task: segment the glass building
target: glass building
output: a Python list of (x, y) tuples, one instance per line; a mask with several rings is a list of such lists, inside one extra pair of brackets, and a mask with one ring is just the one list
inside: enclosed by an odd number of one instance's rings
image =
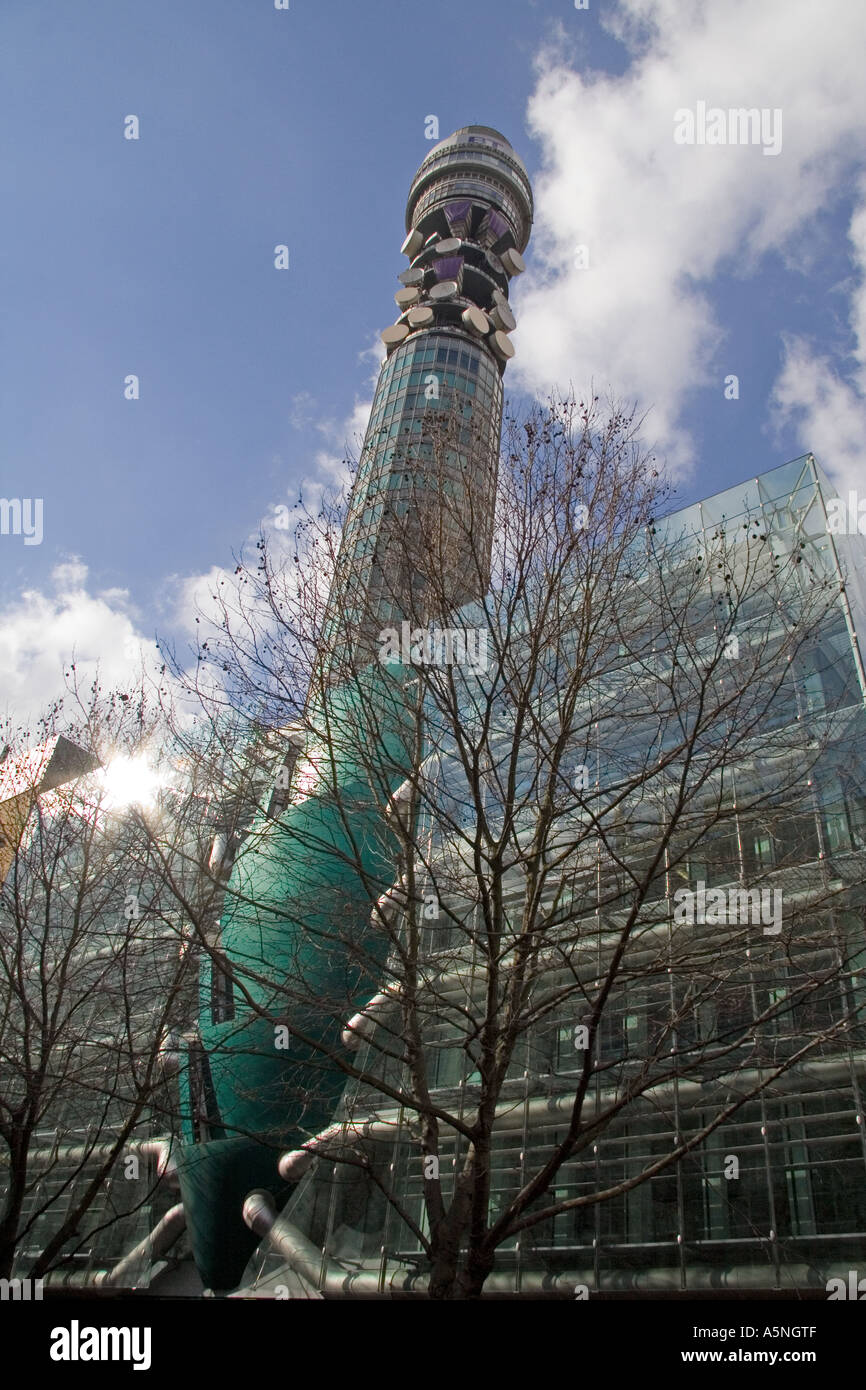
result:
[(181, 1055), (195, 1043), (181, 1032), (196, 1012), (201, 954), (210, 966), (219, 944), (214, 922), (234, 844), (241, 839), (247, 810), (266, 794), (255, 749), (248, 750), (249, 794), (239, 788), (235, 797), (192, 796), (177, 819), (173, 795), (159, 797), (159, 812), (145, 822), (132, 803), (114, 802), (101, 779), (99, 759), (62, 735), (0, 762), (0, 972), (5, 1004), (0, 1040), (2, 1056), (0, 1211), (14, 1246), (11, 1279), (32, 1280), (36, 1268), (46, 1285), (202, 1293), (189, 1256), (175, 1166), (184, 1130), (200, 1122), (198, 1110), (180, 1108), (178, 1089)]
[[(99, 766), (96, 758), (61, 735), (56, 737), (0, 764), (0, 821), (3, 855), (0, 864), (0, 955), (5, 1006), (2, 1029), (4, 1142), (0, 1159), (0, 1211), (13, 1224), (9, 1234), (16, 1239), (11, 1278), (27, 1280), (37, 1266), (48, 1283), (76, 1286), (134, 1282), (146, 1287), (159, 1264), (160, 1250), (146, 1244), (150, 1231), (160, 1228), (161, 1250), (178, 1240), (185, 1224), (171, 1176), (171, 1127), (178, 1112), (159, 1067), (142, 1079), (148, 1060), (156, 1058), (162, 1036), (191, 1010), (194, 973), (179, 954), (183, 919), (171, 894), (161, 890), (154, 862), (142, 866), (141, 844), (126, 813), (104, 811), (89, 777)], [(20, 1193), (14, 1178), (23, 1172), (24, 1184)]]
[[(746, 592), (736, 619), (743, 652), (760, 637), (769, 672), (809, 580), (829, 580), (835, 595), (803, 649), (783, 658), (764, 719), (743, 745), (719, 825), (678, 854), (668, 850), (644, 902), (640, 932), (600, 1019), (585, 1113), (600, 1113), (649, 1065), (661, 1078), (622, 1108), (559, 1171), (541, 1208), (609, 1189), (606, 1201), (563, 1209), (501, 1243), (485, 1293), (553, 1298), (605, 1291), (819, 1290), (866, 1258), (866, 719), (862, 635), (866, 628), (866, 540), (851, 526), (839, 527), (832, 485), (810, 454), (658, 521), (646, 546), (677, 546), (683, 576), (720, 535), (728, 535), (730, 568), (749, 574), (749, 541), (760, 541), (754, 596)], [(426, 1290), (424, 1185), (415, 1113), (390, 1104), (374, 1086), (350, 1082), (320, 1148), (247, 1270), (240, 1297), (388, 1297)], [(556, 998), (563, 978), (591, 980), (623, 917), (618, 902), (598, 912), (621, 863), (643, 863), (663, 822), (624, 816), (619, 824), (615, 863), (593, 838), (581, 837), (581, 864), (560, 919), (569, 942), (542, 975), (550, 1004), (522, 1034), (497, 1105), (490, 1212), (494, 1218), (565, 1133), (582, 1064), (573, 989)], [(423, 1035), (433, 1102), (453, 1114), (477, 1097), (479, 1076), (470, 1036), (483, 1013), (484, 971), (474, 932), (478, 903), (437, 889), (449, 911), (430, 925), (426, 950), (443, 966)], [(612, 757), (589, 758), (589, 796), (602, 806), (606, 786), (650, 739), (652, 667), (644, 666), (626, 691), (618, 671), (590, 698), (586, 724), (631, 711)], [(755, 883), (784, 905), (784, 926), (731, 926), (731, 918), (697, 917), (684, 952), (675, 904), (685, 884), (736, 895)], [(394, 1040), (400, 1027), (384, 1017), (358, 1061), (396, 1086), (408, 1083)], [(698, 646), (720, 641), (719, 609), (709, 587), (693, 604)], [(443, 1123), (438, 1146), (445, 1191), (465, 1151), (466, 1139)], [(774, 791), (772, 760), (804, 758), (819, 750), (786, 797)], [(674, 1162), (629, 1188), (629, 1180), (722, 1118), (722, 1122)], [(447, 824), (460, 825), (460, 769), (456, 759), (441, 782), (454, 810)], [(505, 888), (508, 907), (519, 915), (525, 889), (518, 873)], [(448, 834), (441, 834), (427, 867), (447, 861)], [(531, 830), (533, 770), (527, 765), (523, 794)], [(764, 580), (776, 564), (786, 565), (782, 589)], [(648, 632), (648, 650), (663, 661), (665, 644)], [(447, 739), (436, 751), (448, 765)]]

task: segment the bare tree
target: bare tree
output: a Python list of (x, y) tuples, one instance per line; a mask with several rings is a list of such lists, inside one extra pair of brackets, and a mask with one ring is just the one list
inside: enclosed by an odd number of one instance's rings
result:
[[(855, 871), (828, 872), (820, 781), (842, 762), (863, 701), (839, 578), (818, 547), (747, 509), (699, 535), (661, 515), (671, 499), (628, 411), (560, 400), (507, 422), (492, 539), (472, 514), (472, 444), (463, 423), (443, 413), (408, 460), (418, 502), (393, 518), (375, 604), (353, 577), (352, 548), (337, 556), (338, 510), (305, 522), (288, 562), (261, 539), (258, 563), (227, 596), (204, 658), (231, 675), (217, 696), (209, 681), (204, 706), (242, 708), (287, 740), (272, 763), (276, 790), (241, 849), (222, 915), (225, 962), (237, 994), (234, 1025), (219, 1044), (240, 1087), (254, 1020), (288, 1036), (278, 1103), (257, 1129), (252, 1108), (236, 1131), (275, 1144), (281, 1131), (295, 1146), (280, 1172), (296, 1179), (313, 1155), (360, 1168), (428, 1269), (430, 1297), (477, 1297), (504, 1249), (551, 1232), (553, 1223), (686, 1173), (745, 1105), (781, 1090), (807, 1059), (841, 1057), (862, 1032), (863, 914), (852, 910)], [(654, 1140), (610, 1182), (591, 1178), (598, 1141), (655, 1117)], [(519, 1162), (503, 1165), (504, 1136), (520, 1133)], [(475, 575), (483, 600), (455, 609)], [(400, 1184), (393, 1178), (395, 1143), (407, 1154)], [(348, 1078), (333, 1126), (321, 1122)], [(862, 824), (848, 848), (864, 849)]]
[[(201, 799), (191, 797), (178, 768), (165, 765), (158, 720), (142, 691), (105, 694), (97, 683), (83, 697), (70, 671), (73, 714), (57, 705), (36, 729), (11, 730), (1, 771), (5, 852), (0, 900), (0, 1133), (5, 1151), (1, 1162), (0, 1270), (5, 1278), (14, 1266), (34, 1277), (77, 1262), (101, 1231), (123, 1222), (119, 1237), (130, 1230), (129, 1214), (148, 1207), (165, 1168), (150, 1137), (177, 1127), (177, 1104), (165, 1077), (166, 1040), (190, 1013), (196, 971), (177, 891), (181, 882), (192, 899), (196, 852), (190, 840), (193, 807), (203, 823)], [(139, 804), (142, 750), (147, 748), (164, 775), (161, 796), (145, 809)], [(112, 1244), (103, 1234), (100, 1249)]]

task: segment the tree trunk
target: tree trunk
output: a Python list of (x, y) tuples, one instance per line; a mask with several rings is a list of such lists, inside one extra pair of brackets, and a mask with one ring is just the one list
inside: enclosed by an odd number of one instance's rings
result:
[(8, 1279), (11, 1274), (17, 1247), (19, 1222), (24, 1199), (26, 1184), (26, 1170), (21, 1161), (20, 1156), (10, 1151), (9, 1185), (7, 1190), (2, 1221), (0, 1221), (0, 1278)]

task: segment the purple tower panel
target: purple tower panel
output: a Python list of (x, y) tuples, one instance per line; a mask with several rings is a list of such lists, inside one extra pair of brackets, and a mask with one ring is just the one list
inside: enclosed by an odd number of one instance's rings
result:
[(462, 257), (458, 256), (442, 258), (434, 262), (433, 269), (438, 281), (450, 280), (461, 281), (464, 262)]
[(469, 230), (473, 205), (471, 199), (462, 199), (447, 203), (444, 210), (452, 233), (459, 236), (466, 236)]
[(509, 229), (507, 221), (500, 213), (493, 209), (489, 209), (484, 218), (479, 229), (478, 240), (486, 247), (492, 246), (505, 236)]

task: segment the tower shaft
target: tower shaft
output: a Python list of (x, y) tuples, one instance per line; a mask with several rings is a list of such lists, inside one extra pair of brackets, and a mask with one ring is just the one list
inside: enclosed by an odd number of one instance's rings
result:
[(532, 218), (532, 197), (526, 170), (504, 137), (486, 126), (468, 126), (436, 145), (423, 161), (411, 185), (406, 212), (407, 235), (402, 249), (411, 262), (396, 297), (400, 317), (381, 334), (388, 354), (379, 377), (344, 530), (327, 614), (325, 644), (335, 681), (375, 657), (381, 630), (406, 618), (422, 622), (483, 595), (489, 575), (505, 366), (514, 351), (509, 334), (516, 324), (508, 302), (509, 282), (521, 270)]

